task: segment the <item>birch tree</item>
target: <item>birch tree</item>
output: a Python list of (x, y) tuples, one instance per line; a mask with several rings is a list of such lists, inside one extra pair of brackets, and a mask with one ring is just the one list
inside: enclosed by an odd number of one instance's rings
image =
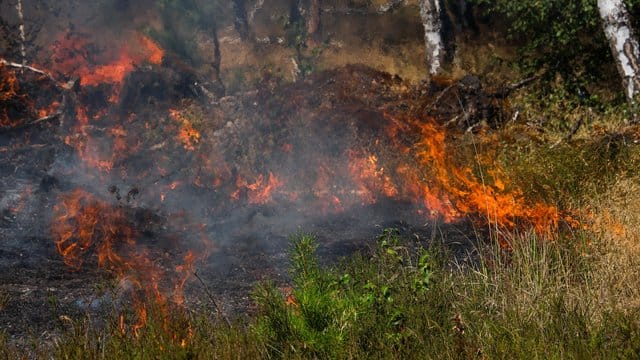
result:
[(442, 66), (445, 56), (445, 50), (442, 31), (443, 30), (442, 19), (442, 11), (444, 11), (441, 0), (419, 0), (420, 15), (424, 29), (424, 36), (426, 52), (426, 58), (428, 70), (431, 75), (438, 73)]
[(623, 0), (597, 0), (598, 7), (603, 24), (605, 35), (610, 44), (611, 50), (621, 76), (626, 97), (629, 102), (633, 102), (640, 91), (640, 54), (638, 42), (631, 25), (629, 14), (624, 4)]

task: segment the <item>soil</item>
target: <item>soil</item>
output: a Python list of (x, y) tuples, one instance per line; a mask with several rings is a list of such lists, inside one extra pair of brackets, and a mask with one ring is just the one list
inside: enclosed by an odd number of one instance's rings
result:
[[(395, 199), (373, 192), (375, 201), (365, 201), (349, 178), (349, 156), (354, 150), (375, 154), (382, 165), (392, 166), (403, 158), (385, 130), (389, 113), (417, 114), (434, 95), (391, 75), (362, 66), (349, 66), (316, 74), (288, 85), (265, 76), (257, 90), (213, 100), (181, 85), (189, 75), (166, 64), (148, 69), (138, 69), (126, 79), (120, 103), (89, 102), (85, 99), (99, 98), (101, 89), (84, 89), (77, 101), (92, 113), (106, 113), (93, 122), (81, 139), (94, 141), (98, 149), (114, 149), (114, 138), (124, 143), (128, 150), (114, 155), (110, 172), (90, 167), (69, 142), (69, 136), (80, 136), (73, 121), (74, 106), (68, 106), (62, 116), (53, 120), (0, 133), (0, 213), (0, 326), (14, 343), (27, 343), (33, 336), (40, 341), (52, 340), (69, 325), (67, 320), (89, 315), (99, 319), (128, 306), (129, 284), (110, 270), (99, 267), (95, 246), (83, 253), (84, 262), (77, 270), (67, 265), (57, 250), (52, 227), (61, 197), (79, 188), (125, 215), (124, 222), (138, 234), (136, 246), (150, 250), (153, 262), (161, 269), (172, 269), (188, 250), (200, 251), (200, 240), (205, 238), (211, 254), (196, 261), (195, 270), (230, 318), (245, 316), (251, 309), (250, 292), (257, 281), (269, 279), (286, 286), (288, 236), (300, 230), (316, 234), (320, 244), (319, 255), (326, 265), (357, 251), (370, 251), (383, 228), (394, 227), (421, 245), (441, 239), (462, 258), (475, 240), (469, 223), (447, 224), (419, 215), (420, 205), (406, 199)], [(267, 202), (251, 202), (254, 195), (249, 185), (237, 194), (239, 179), (267, 178), (271, 173), (280, 175), (284, 184)], [(179, 111), (202, 134), (192, 150), (174, 138), (180, 130), (169, 110)], [(212, 308), (204, 286), (191, 277), (186, 286), (186, 308)], [(341, 205), (325, 205), (326, 191), (341, 198)], [(126, 129), (126, 134), (115, 137), (108, 129), (115, 127)], [(328, 184), (319, 190), (318, 179), (328, 177)], [(410, 144), (413, 138), (399, 139)], [(144, 86), (156, 83), (162, 87)]]

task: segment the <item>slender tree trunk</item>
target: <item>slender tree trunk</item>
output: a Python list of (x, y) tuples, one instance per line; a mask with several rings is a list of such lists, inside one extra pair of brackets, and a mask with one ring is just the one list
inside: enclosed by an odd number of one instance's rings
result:
[(234, 15), (234, 25), (236, 30), (240, 36), (242, 40), (247, 40), (249, 35), (249, 27), (247, 19), (247, 15), (245, 7), (245, 0), (233, 0), (232, 4)]
[(631, 104), (640, 92), (640, 53), (637, 39), (631, 26), (629, 14), (622, 0), (598, 0), (597, 4), (603, 23), (605, 34), (608, 40), (620, 74), (627, 99)]
[(226, 91), (221, 76), (221, 65), (222, 59), (219, 40), (217, 30), (218, 32), (218, 27), (216, 22), (212, 19), (210, 23), (210, 29), (212, 37), (214, 47), (212, 56), (211, 61), (211, 68), (213, 72), (211, 78), (211, 87), (216, 96), (220, 97), (224, 96)]
[(309, 6), (309, 12), (307, 20), (307, 37), (308, 35), (307, 45), (311, 47), (314, 46), (320, 42), (321, 12), (321, 0), (311, 0)]
[(18, 13), (20, 22), (19, 24), (20, 42), (21, 61), (23, 66), (27, 65), (26, 64), (26, 54), (25, 45), (26, 39), (25, 32), (24, 17), (22, 5), (22, 1), (18, 0), (16, 5), (16, 9)]
[(419, 0), (418, 2), (423, 26), (426, 52), (426, 59), (429, 72), (432, 75), (436, 74), (441, 70), (445, 57), (445, 50), (442, 31), (443, 30), (442, 21), (442, 14), (443, 10), (441, 0)]

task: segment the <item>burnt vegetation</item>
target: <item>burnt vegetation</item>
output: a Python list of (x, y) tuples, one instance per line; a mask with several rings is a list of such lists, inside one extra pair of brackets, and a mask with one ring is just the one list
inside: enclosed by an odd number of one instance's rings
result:
[[(440, 1), (447, 58), (440, 74), (428, 75), (419, 5), (405, 1), (203, 1), (197, 0), (117, 1), (0, 4), (0, 317), (0, 357), (81, 359), (162, 358), (490, 358), (637, 357), (640, 352), (638, 232), (640, 222), (639, 129), (634, 123), (636, 104), (625, 101), (603, 38), (586, 36), (599, 26), (596, 6), (581, 1), (537, 2), (534, 15), (526, 15), (531, 2)], [(631, 15), (637, 12), (635, 1), (628, 2)]]

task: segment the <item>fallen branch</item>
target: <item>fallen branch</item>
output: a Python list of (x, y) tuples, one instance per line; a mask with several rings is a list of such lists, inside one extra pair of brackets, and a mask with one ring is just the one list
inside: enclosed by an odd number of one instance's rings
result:
[(4, 133), (21, 129), (26, 127), (35, 125), (44, 122), (55, 119), (59, 117), (63, 114), (63, 110), (59, 110), (47, 116), (45, 116), (37, 119), (31, 120), (26, 121), (18, 126), (10, 127), (0, 127), (0, 133)]
[(34, 125), (38, 123), (43, 122), (54, 119), (62, 115), (62, 111), (57, 111), (49, 115), (30, 121), (26, 122), (26, 125)]
[(491, 95), (496, 98), (504, 98), (508, 96), (512, 92), (523, 87), (536, 80), (540, 78), (541, 74), (537, 74), (521, 80), (515, 83), (510, 84), (503, 87), (495, 93)]
[(29, 145), (25, 145), (18, 147), (12, 147), (4, 146), (0, 147), (0, 153), (13, 152), (19, 152), (27, 150), (35, 149), (39, 149), (51, 146), (50, 144), (27, 144)]
[(53, 82), (58, 87), (62, 89), (69, 90), (68, 84), (61, 84), (50, 74), (44, 71), (34, 67), (25, 64), (21, 64), (13, 62), (8, 61), (4, 59), (0, 58), (0, 64), (7, 66), (21, 69), (26, 70), (45, 76)]
[(573, 126), (569, 132), (562, 138), (550, 146), (550, 150), (556, 147), (564, 141), (567, 141), (571, 139), (577, 132), (583, 123), (583, 118), (580, 118)]
[(433, 109), (439, 102), (450, 89), (454, 87), (457, 83), (453, 83), (445, 88), (441, 92), (432, 103), (422, 109), (421, 113), (427, 112)]
[(214, 306), (218, 315), (225, 321), (228, 326), (231, 326), (230, 320), (226, 317), (224, 313), (221, 309), (214, 297), (207, 286), (202, 279), (197, 273), (197, 271), (193, 273), (194, 275), (202, 285), (205, 292), (210, 299)]

